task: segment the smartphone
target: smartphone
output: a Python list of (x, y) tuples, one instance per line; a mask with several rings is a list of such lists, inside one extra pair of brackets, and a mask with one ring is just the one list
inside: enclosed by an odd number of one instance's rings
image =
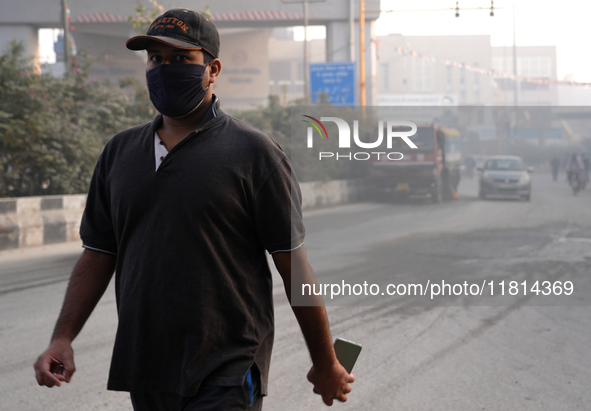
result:
[[(338, 360), (348, 373), (351, 373), (352, 369), (360, 353), (362, 346), (358, 344), (351, 341), (340, 338), (336, 338), (334, 345), (335, 353)], [(314, 393), (319, 394), (315, 387), (313, 390)]]
[(348, 340), (337, 338), (335, 341), (334, 346), (335, 352), (338, 360), (348, 373), (351, 373), (354, 365), (360, 353), (362, 346), (358, 344)]

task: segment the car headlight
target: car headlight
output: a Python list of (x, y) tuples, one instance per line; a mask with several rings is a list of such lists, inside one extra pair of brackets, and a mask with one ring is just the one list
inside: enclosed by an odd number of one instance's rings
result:
[(530, 178), (529, 173), (525, 173), (521, 175), (519, 180), (519, 184), (528, 184), (530, 182)]

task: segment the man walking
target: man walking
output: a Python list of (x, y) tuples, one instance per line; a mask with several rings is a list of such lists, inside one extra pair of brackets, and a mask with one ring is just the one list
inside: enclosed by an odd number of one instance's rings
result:
[[(316, 280), (305, 254), (299, 187), (292, 183), (290, 162), (276, 142), (259, 131), (223, 113), (212, 87), (221, 72), (218, 32), (213, 23), (194, 11), (173, 8), (157, 18), (144, 36), (133, 37), (126, 43), (129, 50), (148, 50), (146, 78), (152, 102), (160, 113), (152, 122), (120, 132), (107, 144), (96, 165), (80, 230), (85, 249), (72, 274), (63, 305), (49, 347), (35, 363), (37, 383), (50, 387), (69, 381), (75, 369), (71, 345), (107, 287), (114, 270), (119, 321), (107, 388), (130, 392), (134, 410), (229, 410), (262, 409), (262, 397), (266, 395), (273, 334), (272, 282), (265, 251), (269, 251), (283, 279), (287, 296), (291, 298), (292, 275), (300, 282), (312, 283)], [(333, 349), (326, 313), (320, 300), (311, 306), (292, 307), (308, 346), (313, 365), (307, 377), (330, 406), (334, 399), (345, 402), (354, 378), (338, 363)]]

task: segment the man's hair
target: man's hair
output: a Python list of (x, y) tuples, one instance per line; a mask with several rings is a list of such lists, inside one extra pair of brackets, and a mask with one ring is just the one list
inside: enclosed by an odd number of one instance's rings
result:
[(204, 50), (203, 49), (201, 50), (203, 54), (204, 65), (208, 65), (210, 62), (214, 60), (214, 57), (210, 54)]

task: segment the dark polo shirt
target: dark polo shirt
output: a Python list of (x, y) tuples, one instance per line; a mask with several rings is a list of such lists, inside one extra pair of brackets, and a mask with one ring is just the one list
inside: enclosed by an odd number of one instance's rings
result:
[(108, 383), (108, 389), (140, 392), (153, 391), (173, 392), (185, 396), (194, 395), (201, 384), (229, 386), (241, 385), (248, 369), (254, 364), (260, 369), (262, 390), (265, 395), (274, 331), (272, 296), (272, 280), (265, 252), (290, 251), (303, 243), (304, 231), (301, 219), (301, 199), (297, 182), (292, 192), (291, 168), (287, 157), (275, 141), (254, 128), (231, 117), (217, 108), (217, 115), (174, 147), (165, 158), (158, 170), (154, 170), (154, 133), (163, 123), (160, 115), (154, 121), (119, 133), (108, 143), (98, 161), (92, 181), (80, 231), (84, 246), (117, 254), (116, 292), (119, 321)]

